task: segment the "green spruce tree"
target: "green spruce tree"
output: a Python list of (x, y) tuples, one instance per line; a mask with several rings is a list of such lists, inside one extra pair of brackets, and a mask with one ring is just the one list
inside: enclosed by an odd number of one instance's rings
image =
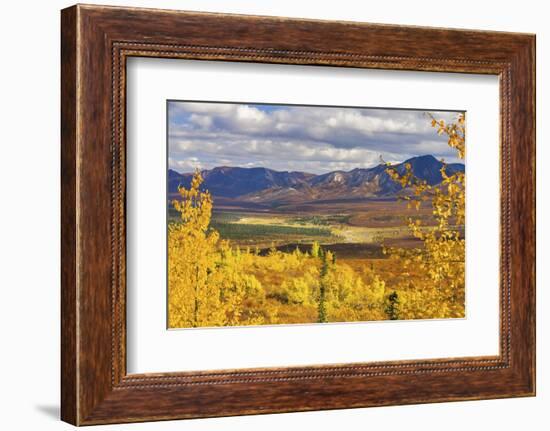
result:
[(398, 320), (399, 318), (399, 298), (397, 292), (393, 291), (388, 297), (387, 304), (385, 310), (385, 312), (390, 320)]
[(321, 248), (319, 251), (319, 257), (321, 260), (321, 262), (319, 288), (318, 313), (318, 323), (324, 323), (328, 322), (327, 312), (326, 307), (326, 277), (328, 273), (328, 266), (327, 255)]

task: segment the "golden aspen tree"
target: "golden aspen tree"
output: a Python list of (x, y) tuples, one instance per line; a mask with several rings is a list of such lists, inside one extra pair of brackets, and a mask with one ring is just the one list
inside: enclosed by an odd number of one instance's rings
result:
[(181, 198), (171, 203), (180, 216), (179, 222), (169, 224), (168, 231), (168, 267), (169, 327), (186, 327), (213, 326), (223, 324), (224, 316), (218, 292), (214, 291), (209, 283), (209, 279), (215, 270), (216, 264), (217, 244), (220, 237), (216, 231), (209, 229), (212, 207), (212, 199), (210, 193), (200, 190), (200, 186), (204, 180), (198, 171), (194, 174), (189, 190), (181, 186), (177, 189)]
[[(210, 281), (212, 288), (219, 297), (224, 314), (222, 324), (227, 326), (246, 325), (256, 325), (265, 322), (261, 309), (265, 301), (265, 293), (261, 284), (253, 274), (248, 274), (244, 265), (249, 254), (245, 251), (241, 252), (240, 248), (232, 248), (227, 241), (220, 241), (219, 252), (216, 269), (211, 276)], [(245, 305), (253, 303), (252, 307)]]
[[(447, 165), (443, 163), (440, 171), (443, 179), (441, 183), (433, 186), (415, 177), (410, 164), (405, 164), (405, 173), (400, 175), (394, 167), (388, 166), (387, 171), (391, 178), (402, 186), (412, 189), (412, 196), (405, 196), (409, 206), (418, 209), (423, 201), (431, 201), (433, 217), (436, 223), (435, 227), (424, 225), (420, 219), (408, 218), (408, 225), (413, 236), (423, 242), (423, 249), (406, 250), (393, 248), (385, 249), (386, 253), (400, 256), (405, 264), (412, 265), (425, 271), (432, 283), (434, 290), (430, 293), (428, 297), (420, 298), (426, 308), (432, 308), (433, 311), (429, 317), (464, 317), (465, 263), (465, 242), (461, 232), (465, 221), (465, 174), (459, 171), (449, 175), (447, 171)], [(448, 145), (456, 150), (458, 158), (465, 159), (465, 117), (461, 113), (454, 124), (432, 118), (431, 123), (439, 135), (445, 134), (448, 138)]]
[(263, 316), (259, 308), (246, 310), (245, 303), (250, 300), (261, 305), (265, 299), (265, 293), (259, 281), (251, 274), (246, 274), (243, 268), (244, 263), (251, 255), (248, 250), (233, 249), (227, 241), (221, 241), (218, 232), (210, 227), (213, 205), (213, 201), (209, 192), (200, 190), (203, 179), (199, 171), (194, 174), (189, 190), (180, 186), (178, 190), (180, 199), (171, 203), (180, 216), (178, 223), (170, 223), (168, 230), (169, 327), (191, 327), (254, 324), (263, 323)]

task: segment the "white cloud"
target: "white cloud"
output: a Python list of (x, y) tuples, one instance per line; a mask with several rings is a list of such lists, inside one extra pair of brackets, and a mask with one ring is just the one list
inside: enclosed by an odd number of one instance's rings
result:
[(199, 160), (195, 157), (188, 157), (184, 159), (180, 160), (169, 157), (168, 164), (169, 168), (181, 172), (192, 172), (198, 169), (203, 169), (204, 167)]
[(195, 114), (191, 114), (190, 118), (189, 116), (189, 121), (205, 129), (211, 127), (213, 123), (213, 120), (211, 116), (205, 115)]
[[(254, 166), (265, 166), (281, 170), (301, 170), (313, 172), (325, 172), (332, 169), (349, 169), (376, 165), (382, 156), (385, 160), (402, 160), (417, 155), (430, 154), (451, 161), (456, 161), (455, 151), (449, 148), (444, 137), (438, 136), (430, 124), (430, 120), (424, 111), (345, 108), (230, 104), (225, 103), (172, 102), (169, 105), (169, 140), (170, 156), (174, 161), (174, 168), (180, 170), (187, 166), (212, 168), (217, 165)], [(435, 112), (435, 116), (449, 121), (458, 114), (450, 112)]]

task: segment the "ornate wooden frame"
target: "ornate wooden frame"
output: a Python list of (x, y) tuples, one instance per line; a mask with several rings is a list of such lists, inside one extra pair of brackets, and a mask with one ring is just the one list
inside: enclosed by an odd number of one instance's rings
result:
[[(62, 47), (62, 183), (62, 342), (61, 419), (76, 425), (374, 406), (535, 395), (535, 35), (263, 17), (78, 5), (62, 11), (61, 43)], [(501, 136), (501, 340), (499, 356), (300, 367), (128, 375), (125, 366), (125, 95), (126, 58), (136, 56), (232, 61), (494, 74), (500, 76)]]

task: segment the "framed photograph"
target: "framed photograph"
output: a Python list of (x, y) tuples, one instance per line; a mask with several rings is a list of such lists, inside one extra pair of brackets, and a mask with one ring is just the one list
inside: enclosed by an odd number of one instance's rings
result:
[(82, 425), (528, 396), (535, 395), (535, 39), (534, 35), (157, 10), (81, 5), (62, 10), (62, 362), (61, 419), (76, 425)]
[(169, 100), (167, 108), (168, 126), (167, 207), (168, 329), (208, 327), (358, 322), (412, 319), (462, 319), (465, 315), (465, 112), (427, 112), (422, 110), (185, 101)]

